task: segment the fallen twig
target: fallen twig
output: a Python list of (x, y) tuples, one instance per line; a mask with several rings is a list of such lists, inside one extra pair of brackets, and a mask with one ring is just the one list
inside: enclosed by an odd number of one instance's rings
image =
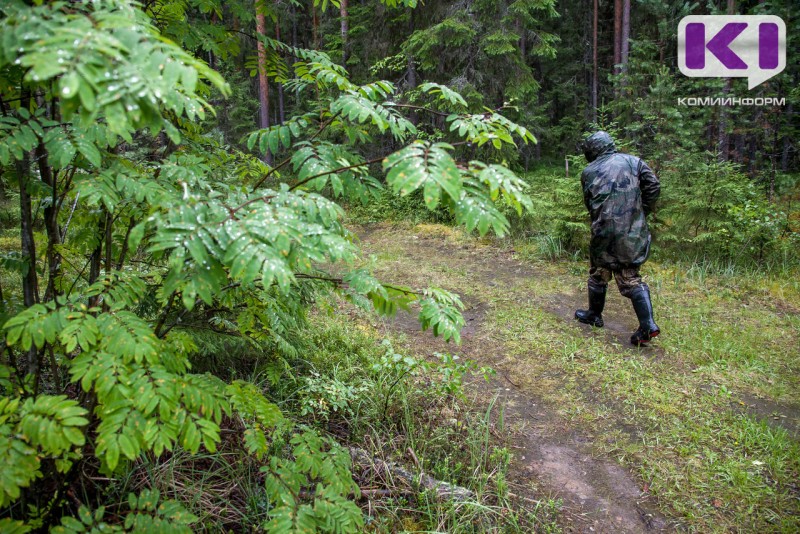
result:
[(437, 480), (421, 471), (417, 476), (404, 467), (394, 462), (388, 462), (374, 457), (364, 450), (356, 447), (348, 447), (354, 463), (367, 466), (375, 466), (378, 470), (396, 477), (415, 490), (431, 490), (435, 492), (438, 500), (443, 501), (451, 500), (460, 502), (475, 499), (475, 494), (471, 490), (445, 482)]

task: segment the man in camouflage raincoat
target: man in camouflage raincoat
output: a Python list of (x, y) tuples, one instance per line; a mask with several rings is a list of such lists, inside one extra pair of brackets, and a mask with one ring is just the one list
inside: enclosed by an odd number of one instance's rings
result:
[(631, 299), (640, 326), (631, 338), (631, 343), (638, 346), (646, 343), (661, 332), (654, 321), (649, 289), (640, 276), (639, 269), (649, 255), (651, 239), (646, 217), (653, 209), (660, 192), (659, 180), (648, 166), (640, 159), (634, 156), (617, 152), (610, 134), (599, 130), (584, 141), (583, 148), (588, 164), (581, 176), (585, 204), (591, 216), (590, 267), (588, 284), (589, 310), (576, 310), (575, 317), (581, 322), (598, 327), (604, 326), (602, 316), (608, 283), (613, 275), (621, 294)]

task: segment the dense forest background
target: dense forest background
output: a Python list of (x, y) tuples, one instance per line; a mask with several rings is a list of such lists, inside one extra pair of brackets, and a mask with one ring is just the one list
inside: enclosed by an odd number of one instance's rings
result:
[[(376, 315), (414, 314), (420, 328), (456, 347), (472, 307), (464, 291), (430, 275), (397, 282), (380, 258), (362, 254), (358, 232), (373, 223), (424, 224), (469, 243), (513, 248), (540, 270), (584, 276), (588, 227), (578, 179), (584, 160), (579, 147), (584, 135), (602, 127), (614, 136), (620, 149), (641, 156), (661, 176), (663, 195), (652, 222), (659, 276), (679, 287), (686, 274), (714, 277), (727, 300), (707, 304), (729, 310), (745, 285), (762, 315), (751, 315), (752, 354), (729, 340), (731, 314), (693, 308), (702, 338), (665, 344), (670, 355), (689, 354), (687, 379), (709, 379), (698, 392), (707, 427), (666, 426), (682, 444), (656, 457), (614, 448), (616, 457), (631, 459), (670, 522), (700, 531), (740, 527), (789, 532), (798, 526), (796, 487), (800, 450), (790, 434), (728, 411), (733, 383), (787, 403), (797, 402), (797, 355), (773, 334), (776, 323), (797, 329), (800, 262), (800, 175), (797, 5), (788, 0), (708, 3), (607, 0), (428, 0), (183, 0), (52, 2), (11, 0), (0, 5), (0, 317), (0, 532), (110, 532), (218, 530), (290, 532), (531, 532), (571, 528), (555, 498), (510, 488), (516, 457), (501, 415), (467, 395), (496, 375), (490, 366), (408, 346), (371, 328)], [(677, 26), (686, 14), (771, 14), (783, 17), (789, 35), (787, 70), (749, 92), (744, 79), (690, 79), (677, 72)], [(785, 98), (776, 106), (690, 106), (680, 98), (718, 96)], [(553, 363), (570, 370), (580, 352), (571, 333), (536, 350), (559, 349)], [(696, 477), (656, 477), (653, 473), (683, 473), (693, 462), (707, 467)], [(648, 420), (653, 433), (680, 412), (672, 410)], [(664, 306), (674, 329), (695, 323)], [(576, 372), (613, 376), (593, 360)]]
[[(288, 3), (268, 4), (266, 15), (271, 21), (266, 36), (305, 48), (323, 50), (345, 67), (358, 84), (378, 77), (395, 83), (403, 105), (414, 105), (420, 97), (419, 87), (428, 82), (441, 83), (461, 92), (472, 111), (498, 109), (532, 131), (539, 142), (508, 148), (495, 157), (518, 171), (572, 164), (572, 177), (580, 174), (580, 141), (586, 133), (602, 127), (616, 136), (620, 147), (644, 158), (668, 183), (666, 205), (655, 225), (668, 249), (716, 259), (763, 262), (766, 253), (791, 254), (798, 225), (791, 204), (796, 201), (797, 165), (797, 64), (789, 61), (784, 72), (749, 92), (746, 79), (687, 78), (677, 71), (677, 23), (688, 14), (778, 14), (784, 18), (789, 36), (796, 25), (796, 10), (790, 2), (691, 3), (687, 2), (546, 2), (542, 1), (488, 2), (422, 2), (413, 9), (380, 3), (347, 3), (325, 10)], [(261, 110), (260, 125), (279, 124), (303, 105), (304, 97), (284, 90), (280, 70), (262, 80), (255, 79), (235, 107), (222, 106), (219, 127), (227, 142), (235, 144), (250, 126), (250, 118)], [(575, 249), (583, 228), (572, 224), (582, 220), (580, 211), (562, 215), (557, 229), (551, 226), (553, 211), (541, 209), (548, 216), (516, 229), (530, 233), (557, 234), (568, 248)], [(689, 106), (678, 102), (689, 97), (784, 98), (780, 106)], [(430, 139), (447, 138), (445, 117), (415, 109), (410, 117)], [(226, 62), (255, 65), (254, 40), (236, 36), (237, 57)], [(207, 37), (197, 38), (212, 63), (231, 41), (228, 33), (215, 52)], [(532, 184), (564, 194), (574, 190), (573, 183), (553, 184)], [(789, 38), (787, 56), (792, 58), (799, 46)], [(378, 155), (386, 145), (364, 148)], [(468, 159), (477, 153), (473, 148), (462, 151)], [(728, 209), (736, 202), (742, 211)], [(197, 33), (206, 21), (198, 21)]]

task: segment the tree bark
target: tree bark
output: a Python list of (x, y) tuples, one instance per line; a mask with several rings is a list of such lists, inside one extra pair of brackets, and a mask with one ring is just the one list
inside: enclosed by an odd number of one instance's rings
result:
[(621, 62), (621, 39), (622, 17), (622, 0), (614, 0), (614, 55), (613, 59), (614, 63), (614, 74), (619, 74), (619, 68), (618, 66)]
[[(15, 161), (15, 169), (17, 176), (19, 189), (20, 215), (20, 229), (21, 251), (23, 257), (28, 263), (28, 271), (22, 276), (23, 288), (23, 301), (26, 307), (30, 307), (39, 301), (38, 286), (38, 279), (36, 269), (36, 259), (35, 242), (33, 230), (33, 217), (30, 194), (28, 190), (30, 179), (30, 160), (29, 155), (26, 151), (20, 159)], [(23, 88), (21, 92), (21, 107), (29, 110), (31, 95), (28, 89)], [(5, 103), (0, 99), (3, 116), (7, 115), (9, 111)]]
[(318, 29), (319, 23), (316, 7), (312, 2), (311, 8), (312, 14), (312, 26), (313, 48), (315, 50), (319, 50), (319, 33)]
[[(775, 201), (775, 185), (777, 170), (777, 162), (776, 153), (774, 151), (770, 154), (771, 168), (769, 190), (769, 202), (772, 203)], [(778, 125), (778, 119), (776, 116), (776, 122), (772, 124), (773, 143), (773, 147), (777, 148), (779, 138)]]
[[(257, 44), (258, 52), (259, 99), (260, 107), (260, 119), (259, 128), (265, 129), (270, 127), (269, 106), (269, 89), (268, 80), (266, 72), (266, 52), (264, 43), (259, 40)], [(266, 22), (264, 14), (257, 7), (256, 16), (256, 26), (257, 34), (261, 36), (265, 35)], [(272, 157), (268, 151), (264, 156), (264, 162), (270, 165)]]
[[(409, 89), (413, 89), (418, 86), (416, 69), (413, 56), (409, 54), (407, 57), (407, 78)], [(408, 35), (412, 35), (415, 31), (414, 14), (415, 10), (411, 10), (409, 14), (408, 31)], [(409, 119), (416, 126), (419, 122), (419, 116), (415, 108), (411, 113)]]
[[(209, 61), (209, 68), (216, 70), (216, 59), (212, 51), (210, 49), (208, 53)], [(212, 10), (211, 17), (211, 24), (215, 25), (219, 22), (216, 10)]]
[(734, 161), (738, 164), (743, 164), (744, 160), (745, 149), (745, 136), (742, 132), (738, 132), (734, 134), (733, 147), (733, 155)]
[(593, 51), (593, 64), (591, 105), (592, 107), (592, 119), (595, 124), (597, 121), (598, 94), (598, 52), (597, 48), (598, 40), (598, 0), (594, 0), (593, 5), (593, 43), (592, 47)]
[(342, 64), (346, 67), (349, 54), (348, 47), (349, 18), (348, 9), (348, 0), (340, 0), (341, 33), (342, 47)]
[[(279, 81), (277, 82), (278, 98), (278, 118), (279, 124), (283, 125), (285, 121), (285, 111), (284, 98), (283, 83)], [(275, 26), (275, 37), (277, 41), (281, 41), (281, 36), (280, 23), (279, 19), (276, 19)], [(285, 59), (282, 52), (281, 55), (281, 62), (285, 63)]]
[[(621, 74), (627, 74), (627, 70), (629, 55), (630, 22), (630, 0), (623, 0), (622, 13), (622, 20), (620, 40), (620, 52)], [(625, 86), (624, 79), (622, 85)]]
[(15, 164), (20, 194), (20, 210), (21, 250), (23, 258), (28, 262), (28, 269), (23, 278), (23, 302), (27, 308), (38, 302), (38, 279), (36, 269), (36, 253), (33, 229), (33, 219), (30, 194), (28, 188), (30, 177), (29, 169), (30, 161), (26, 152), (21, 160), (17, 160)]
[[(92, 284), (98, 279), (101, 271), (103, 245), (106, 232), (106, 227), (110, 222), (110, 215), (104, 209), (98, 220), (98, 237), (97, 244), (90, 257), (89, 283)], [(91, 297), (90, 302), (96, 303), (97, 297)], [(91, 304), (90, 307), (94, 305), (95, 304)]]
[[(297, 50), (298, 47), (298, 40), (297, 17), (298, 17), (296, 8), (295, 4), (291, 4), (292, 24), (291, 36), (292, 40), (292, 47)], [(297, 63), (297, 58), (293, 53), (293, 63)]]
[[(728, 161), (729, 157), (729, 151), (730, 137), (727, 131), (728, 127), (727, 120), (727, 111), (725, 106), (720, 107), (718, 130), (718, 140), (717, 145), (718, 161), (723, 162)], [(732, 87), (732, 78), (727, 78), (724, 83), (723, 90), (723, 98), (728, 95)], [(735, 0), (727, 0), (727, 14), (732, 15), (735, 11)]]
[[(292, 54), (292, 65), (297, 64), (298, 59), (294, 51), (299, 47), (298, 34), (298, 19), (299, 15), (295, 5), (293, 2), (291, 5), (292, 21), (292, 26), (291, 35), (293, 51)], [(300, 98), (299, 87), (295, 91), (295, 103), (299, 102)]]
[(48, 281), (44, 296), (45, 302), (53, 299), (57, 293), (56, 286), (56, 280), (60, 274), (61, 262), (61, 256), (57, 250), (62, 240), (61, 232), (58, 223), (58, 217), (59, 205), (56, 179), (48, 162), (48, 155), (43, 142), (40, 141), (35, 150), (41, 179), (50, 188), (52, 195), (50, 205), (44, 209), (44, 216), (45, 228), (48, 240), (46, 254), (48, 265)]
[[(36, 260), (35, 243), (33, 231), (33, 221), (30, 195), (27, 189), (30, 178), (30, 161), (26, 151), (21, 160), (17, 160), (15, 164), (19, 182), (20, 198), (20, 213), (21, 247), (22, 255), (28, 262), (28, 269), (23, 278), (23, 300), (26, 307), (30, 307), (39, 301), (38, 286), (38, 279), (36, 271)], [(27, 373), (35, 377), (35, 389), (38, 389), (40, 361), (39, 352), (34, 344), (28, 349), (27, 360)], [(29, 93), (26, 99), (30, 99)]]
[[(789, 157), (791, 146), (791, 140), (789, 135), (784, 135), (782, 143), (781, 168), (782, 172), (788, 172), (789, 162)], [(793, 114), (793, 103), (789, 102), (786, 109), (785, 114), (787, 122), (791, 122)]]
[[(592, 61), (591, 41), (589, 37), (592, 31), (592, 0), (587, 0), (584, 4), (586, 9), (582, 10), (585, 13), (583, 22), (584, 26), (583, 35), (586, 35), (583, 48), (583, 71), (586, 94), (586, 101), (588, 104), (585, 109), (584, 118), (585, 122), (591, 122), (593, 118), (592, 105), (592, 72), (589, 66)], [(558, 107), (556, 107), (557, 113), (559, 112)]]

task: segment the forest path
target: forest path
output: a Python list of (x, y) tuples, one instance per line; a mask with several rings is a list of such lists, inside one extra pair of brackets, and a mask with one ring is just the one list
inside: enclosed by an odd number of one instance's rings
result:
[[(562, 277), (553, 272), (553, 263), (528, 264), (515, 259), (514, 251), (476, 240), (467, 240), (459, 233), (438, 225), (400, 226), (381, 225), (355, 228), (364, 252), (376, 258), (375, 271), (381, 279), (414, 287), (438, 286), (459, 293), (466, 306), (461, 346), (446, 343), (421, 330), (415, 316), (404, 311), (380, 326), (387, 335), (400, 333), (406, 350), (428, 358), (438, 351), (456, 354), (481, 366), (491, 366), (498, 374), (488, 383), (476, 377), (469, 388), (483, 406), (493, 405), (493, 423), (503, 426), (514, 454), (511, 472), (511, 492), (535, 500), (562, 499), (560, 522), (565, 532), (586, 532), (629, 533), (669, 531), (673, 528), (657, 510), (644, 481), (595, 443), (597, 429), (581, 423), (581, 414), (561, 402), (557, 391), (582, 392), (609, 414), (611, 430), (628, 439), (638, 440), (639, 430), (625, 421), (625, 412), (614, 401), (594, 392), (591, 384), (581, 383), (549, 364), (534, 348), (509, 343), (507, 326), (515, 314), (542, 315), (542, 332), (552, 329), (552, 323), (576, 336), (600, 337), (628, 357), (646, 360), (660, 357), (659, 348), (640, 350), (624, 345), (635, 326), (633, 315), (621, 298), (609, 298), (606, 328), (594, 331), (575, 322), (571, 315), (585, 300), (580, 282), (565, 288)], [(575, 350), (566, 342), (563, 347), (554, 347), (566, 355)], [(575, 273), (571, 279), (584, 280)]]

